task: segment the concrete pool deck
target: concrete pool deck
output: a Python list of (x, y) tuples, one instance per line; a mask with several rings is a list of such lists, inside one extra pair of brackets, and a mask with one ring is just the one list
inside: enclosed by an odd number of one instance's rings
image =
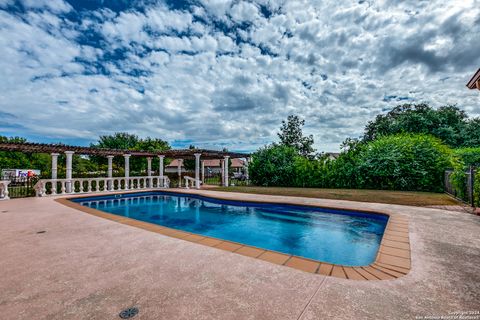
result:
[[(389, 280), (401, 277), (409, 273), (411, 266), (411, 259), (409, 235), (409, 225), (407, 216), (397, 213), (371, 212), (372, 215), (381, 215), (388, 218), (381, 242), (376, 252), (376, 256), (373, 262), (367, 265), (353, 267), (325, 262), (256, 247), (239, 243), (188, 232), (113, 214), (74, 202), (73, 200), (86, 199), (91, 198), (91, 195), (82, 195), (69, 198), (61, 198), (55, 200), (72, 208), (100, 217), (114, 221), (172, 237), (205, 245), (259, 259), (273, 263), (298, 269), (307, 272), (354, 280)], [(229, 194), (198, 191), (187, 189), (176, 189), (176, 194), (203, 196), (206, 200), (210, 199), (235, 200), (239, 195), (227, 196)], [(275, 203), (312, 205), (294, 197), (288, 197), (282, 200), (278, 199)], [(254, 200), (250, 197), (250, 202), (267, 203), (264, 198)], [(123, 194), (139, 194), (138, 191), (130, 191)], [(98, 201), (106, 203), (115, 199)], [(153, 196), (146, 194), (145, 198)]]
[(463, 213), (417, 207), (306, 198), (295, 198), (192, 190), (188, 192), (234, 198), (239, 200), (283, 202), (288, 198), (296, 203), (370, 211), (401, 213), (409, 218), (412, 268), (408, 274), (398, 279), (379, 281), (354, 281), (305, 272), (129, 226), (84, 213), (56, 202), (53, 197), (18, 199), (0, 202), (0, 306), (7, 319), (117, 319), (120, 311), (132, 305), (141, 310), (134, 319), (411, 319), (419, 317), (452, 315), (456, 312), (480, 312), (480, 217)]

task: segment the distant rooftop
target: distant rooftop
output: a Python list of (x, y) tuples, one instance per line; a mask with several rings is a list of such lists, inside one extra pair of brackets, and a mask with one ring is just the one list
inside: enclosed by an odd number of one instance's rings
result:
[(336, 152), (324, 152), (323, 154), (329, 158), (332, 159), (337, 159), (340, 155), (340, 153)]
[[(221, 167), (220, 159), (212, 159), (208, 160), (204, 160), (204, 166), (207, 167)], [(231, 166), (229, 167), (236, 168), (243, 168), (245, 165), (244, 161), (240, 160), (242, 159), (233, 158), (232, 160), (231, 158)], [(177, 167), (179, 163), (178, 159), (174, 159), (167, 167)]]

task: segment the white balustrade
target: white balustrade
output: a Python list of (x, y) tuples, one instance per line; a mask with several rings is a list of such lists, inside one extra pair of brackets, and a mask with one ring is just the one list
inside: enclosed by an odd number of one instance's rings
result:
[(0, 201), (3, 200), (7, 200), (9, 199), (9, 195), (8, 186), (10, 182), (11, 181), (1, 180), (0, 183)]
[[(170, 180), (167, 176), (159, 177), (152, 176), (150, 177), (133, 177), (95, 178), (83, 178), (61, 179), (40, 179), (34, 187), (37, 197), (60, 194), (81, 194), (99, 192), (118, 191), (136, 189), (148, 189), (169, 188), (170, 184)], [(6, 193), (6, 197), (3, 198), (8, 200), (8, 191), (6, 187), (10, 181), (0, 181), (0, 201), (2, 198), (2, 194)], [(8, 183), (4, 187), (5, 191), (4, 193), (2, 186), (4, 182)], [(66, 186), (71, 186), (70, 192), (67, 191), (68, 187)]]
[(185, 188), (188, 189), (190, 188), (190, 182), (192, 186), (193, 187), (199, 189), (200, 184), (201, 186), (201, 181), (200, 179), (196, 179), (192, 177), (188, 176), (184, 176), (185, 182)]

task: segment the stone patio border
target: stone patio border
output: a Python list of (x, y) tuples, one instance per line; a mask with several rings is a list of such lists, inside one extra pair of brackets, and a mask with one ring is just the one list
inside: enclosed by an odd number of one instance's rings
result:
[[(69, 200), (88, 197), (97, 196), (99, 194), (54, 199), (55, 201), (74, 209), (106, 219), (168, 236), (227, 251), (262, 260), (276, 264), (290, 267), (307, 272), (347, 279), (358, 280), (391, 280), (407, 275), (411, 268), (411, 257), (409, 235), (409, 224), (408, 217), (402, 215), (382, 212), (375, 212), (361, 209), (361, 211), (373, 214), (380, 214), (389, 216), (385, 230), (375, 261), (371, 264), (366, 266), (354, 267), (332, 264), (301, 257), (263, 249), (238, 243), (187, 232), (108, 213), (95, 209), (83, 206)], [(196, 195), (223, 200), (232, 200), (233, 193), (229, 193), (229, 197), (213, 196), (205, 192), (189, 192), (185, 190), (177, 190), (173, 191), (161, 191), (165, 193), (179, 193)], [(249, 202), (309, 206), (299, 201), (294, 197), (284, 197), (284, 201), (264, 201), (248, 200)], [(122, 194), (139, 193), (133, 190), (129, 192), (121, 192)], [(344, 208), (322, 207), (328, 209), (342, 209)], [(149, 192), (147, 189), (141, 192)], [(237, 201), (246, 201), (242, 199)]]

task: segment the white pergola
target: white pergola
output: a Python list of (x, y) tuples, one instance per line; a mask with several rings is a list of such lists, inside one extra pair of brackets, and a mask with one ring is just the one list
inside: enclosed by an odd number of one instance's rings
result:
[[(120, 190), (126, 190), (143, 188), (164, 187), (170, 182), (164, 174), (164, 158), (178, 159), (178, 174), (179, 180), (178, 187), (182, 187), (181, 170), (183, 159), (195, 159), (195, 177), (185, 177), (185, 187), (189, 188), (189, 181), (195, 188), (199, 189), (204, 177), (204, 167), (202, 158), (211, 159), (220, 159), (222, 164), (222, 185), (228, 186), (228, 161), (230, 157), (249, 159), (247, 154), (199, 149), (173, 150), (167, 150), (155, 152), (95, 148), (89, 147), (81, 147), (62, 145), (26, 143), (0, 143), (0, 151), (9, 151), (45, 153), (51, 154), (51, 179), (42, 179), (39, 188), (42, 195), (47, 193), (47, 183), (51, 185), (51, 193), (56, 195), (57, 183), (61, 184), (61, 193), (75, 193), (75, 186), (80, 187), (81, 192), (106, 191), (119, 190), (121, 183), (125, 186)], [(72, 178), (73, 154), (103, 156), (107, 157), (107, 178)], [(130, 177), (130, 160), (131, 156), (145, 157), (147, 161), (147, 176)], [(124, 156), (124, 177), (113, 178), (113, 160), (114, 156)], [(62, 153), (66, 155), (66, 172), (65, 179), (58, 179), (58, 158)], [(154, 178), (152, 174), (152, 161), (155, 157), (159, 159), (159, 174)], [(7, 186), (0, 185), (0, 189), (5, 190), (8, 198)]]
[[(204, 163), (200, 161), (202, 153), (194, 153), (195, 161), (195, 186), (198, 190), (201, 184), (204, 180)], [(224, 158), (220, 160), (222, 165), (222, 178), (223, 176), (222, 185), (227, 187), (229, 184), (228, 174), (229, 170), (229, 165), (228, 165), (230, 156), (224, 156)], [(74, 151), (65, 151), (66, 159), (66, 179), (72, 180), (72, 171), (73, 173), (72, 163)], [(51, 161), (52, 172), (51, 179), (53, 180), (57, 179), (58, 165), (58, 159), (59, 153), (51, 153)], [(131, 154), (123, 154), (125, 166), (124, 169), (125, 174), (124, 175), (127, 180), (130, 176), (130, 160)], [(113, 155), (108, 155), (107, 158), (108, 163), (107, 174), (107, 178), (112, 178), (113, 172)], [(159, 177), (164, 178), (164, 163), (165, 155), (158, 155), (159, 163)], [(152, 161), (153, 157), (146, 157), (147, 163), (147, 177), (152, 177)], [(181, 170), (183, 162), (183, 159), (178, 159), (178, 169), (179, 183), (178, 187), (182, 187), (181, 174)], [(71, 189), (71, 185), (67, 185), (67, 190)], [(200, 169), (202, 172), (202, 178), (200, 175)]]

